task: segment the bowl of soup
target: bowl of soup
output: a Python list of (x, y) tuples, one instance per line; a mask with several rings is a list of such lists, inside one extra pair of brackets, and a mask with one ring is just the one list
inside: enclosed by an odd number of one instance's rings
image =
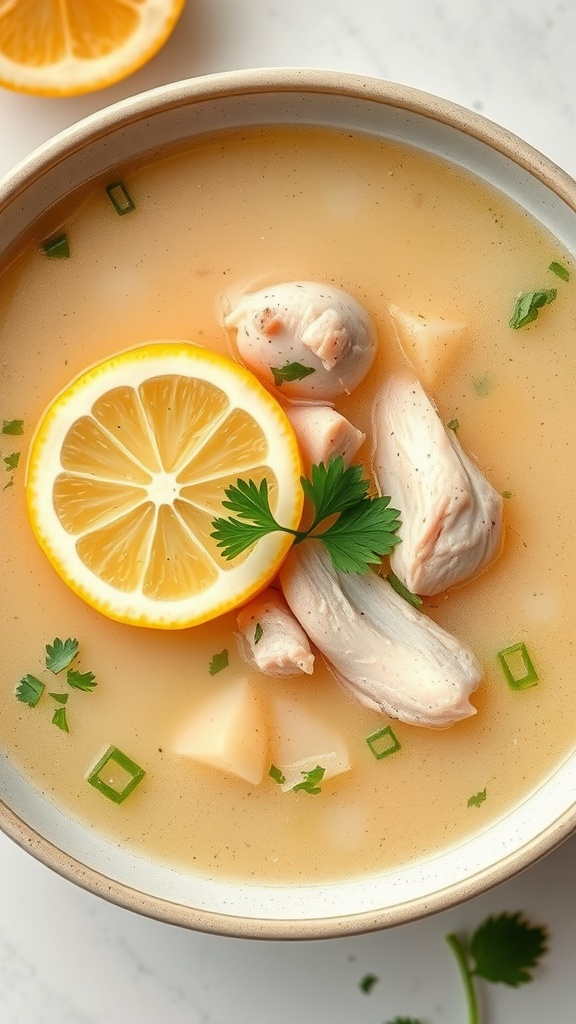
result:
[[(571, 714), (573, 625), (576, 597), (569, 559), (575, 526), (574, 445), (576, 186), (563, 172), (507, 131), (444, 100), (386, 82), (323, 71), (273, 69), (217, 75), (163, 87), (92, 115), (33, 153), (0, 185), (0, 300), (3, 583), (0, 827), (19, 844), (62, 875), (115, 903), (167, 922), (229, 935), (292, 938), (341, 935), (408, 922), (476, 895), (531, 864), (569, 835), (576, 824), (576, 737)], [(257, 528), (267, 510), (279, 522), (232, 549), (244, 527)], [(186, 586), (201, 596), (181, 615)]]

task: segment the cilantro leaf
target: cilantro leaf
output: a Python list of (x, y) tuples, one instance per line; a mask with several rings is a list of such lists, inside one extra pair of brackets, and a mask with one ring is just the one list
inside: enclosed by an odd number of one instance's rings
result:
[(229, 653), (227, 649), (224, 649), (213, 656), (210, 662), (208, 671), (211, 676), (213, 676), (228, 667), (229, 663)]
[(491, 982), (501, 982), (510, 986), (516, 987), (532, 980), (531, 969), (535, 967), (547, 948), (547, 931), (541, 926), (531, 927), (518, 911), (514, 914), (504, 913), (496, 917), (490, 916), (474, 933), (470, 942), (470, 951), (475, 963), (472, 973)]
[(1, 431), (2, 434), (15, 436), (24, 434), (24, 421), (20, 419), (15, 419), (13, 420), (3, 420)]
[(278, 767), (274, 765), (271, 765), (268, 774), (274, 781), (280, 785), (285, 784), (286, 778)]
[(315, 372), (315, 368), (304, 365), (298, 362), (287, 362), (283, 367), (270, 367), (274, 380), (275, 386), (281, 386), (282, 383), (302, 380)]
[(359, 987), (361, 991), (365, 994), (369, 994), (374, 986), (379, 980), (377, 976), (369, 973), (364, 976), (359, 983)]
[(64, 641), (57, 637), (52, 644), (46, 644), (46, 667), (56, 675), (69, 665), (76, 656), (79, 648), (79, 644), (77, 640), (72, 638), (68, 638)]
[(32, 708), (37, 705), (46, 685), (30, 673), (21, 678), (15, 689), (15, 695), (18, 700)]
[(482, 803), (486, 800), (487, 796), (487, 790), (485, 787), (483, 790), (478, 792), (470, 797), (467, 801), (467, 806), (470, 807), (474, 806), (476, 807), (480, 807)]
[(389, 553), (401, 539), (395, 535), (401, 524), (398, 511), (389, 507), (390, 497), (379, 497), (374, 499), (366, 498), (355, 506), (346, 510), (324, 533), (312, 536), (322, 540), (329, 552), (335, 569), (347, 573), (366, 573), (371, 565), (379, 562), (383, 556)]
[(2, 459), (8, 472), (14, 472), (18, 466), (20, 458), (21, 452), (14, 452)]
[(367, 494), (370, 481), (363, 479), (363, 466), (353, 465), (345, 469), (342, 455), (329, 460), (327, 467), (322, 463), (311, 467), (311, 480), (301, 477), (301, 487), (315, 509), (315, 525), (332, 515), (340, 513), (362, 501)]
[(96, 686), (95, 675), (90, 671), (83, 673), (77, 670), (68, 667), (67, 676), (67, 684), (74, 689), (78, 689), (88, 693), (90, 691)]
[(319, 784), (322, 780), (325, 774), (325, 768), (318, 765), (313, 769), (306, 772), (302, 772), (303, 777), (303, 781), (297, 784), (292, 788), (294, 792), (303, 791), (309, 794), (318, 794), (322, 791)]
[(52, 719), (52, 724), (56, 725), (63, 732), (69, 733), (69, 729), (67, 719), (65, 707), (59, 707), (54, 712)]
[(521, 293), (517, 296), (512, 314), (509, 321), (509, 326), (513, 329), (519, 329), (531, 323), (537, 319), (540, 309), (554, 301), (557, 296), (557, 290), (554, 288), (525, 292)]

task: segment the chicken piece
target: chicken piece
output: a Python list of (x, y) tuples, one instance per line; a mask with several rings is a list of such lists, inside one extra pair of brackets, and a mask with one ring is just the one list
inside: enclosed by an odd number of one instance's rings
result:
[(402, 518), (401, 543), (396, 546), (391, 556), (392, 569), (411, 591), (421, 595), (434, 595), (468, 579), (488, 566), (500, 551), (503, 535), (503, 500), (486, 479), (476, 464), (463, 450), (454, 431), (444, 427), (433, 405), (418, 382), (394, 375), (386, 379), (375, 401), (373, 418), (374, 472), (382, 493), (390, 496), (394, 505), (400, 509)]
[(302, 457), (305, 475), (309, 475), (312, 465), (323, 463), (327, 465), (330, 459), (342, 456), (345, 467), (351, 463), (365, 439), (366, 435), (354, 426), (343, 416), (330, 406), (309, 404), (305, 405), (291, 405), (284, 409), (295, 431)]
[(237, 616), (237, 624), (241, 634), (240, 652), (245, 660), (265, 674), (273, 676), (289, 676), (301, 674), (313, 674), (314, 656), (311, 650), (307, 636), (287, 605), (281, 593), (272, 589), (267, 589), (242, 609)]
[(289, 282), (269, 287), (244, 297), (224, 319), (227, 328), (236, 330), (236, 346), (241, 360), (268, 386), (278, 387), (286, 397), (325, 400), (351, 392), (367, 374), (375, 356), (377, 340), (375, 328), (364, 308), (348, 293), (331, 285), (312, 282)]
[(474, 655), (468, 648), (397, 594), (386, 580), (371, 572), (364, 575), (339, 573), (333, 567), (329, 555), (319, 542), (308, 541), (292, 550), (280, 574), (284, 595), (294, 614), (345, 688), (367, 706), (410, 724), (433, 728), (444, 728), (477, 712), (467, 699), (481, 682), (482, 670)]
[(418, 316), (407, 312), (395, 305), (390, 305), (389, 310), (400, 346), (420, 379), (424, 381), (428, 386), (432, 386), (447, 375), (462, 347), (465, 325), (441, 319)]
[(347, 747), (343, 739), (318, 717), (293, 699), (281, 693), (272, 693), (270, 700), (271, 720), (271, 761), (281, 772), (285, 780), (280, 786), (286, 792), (303, 781), (303, 775), (319, 766), (325, 769), (322, 782), (350, 770), (351, 766)]

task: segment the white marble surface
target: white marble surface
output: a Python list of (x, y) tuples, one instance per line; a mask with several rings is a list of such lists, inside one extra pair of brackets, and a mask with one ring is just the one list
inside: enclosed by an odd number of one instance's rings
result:
[[(490, 912), (522, 910), (551, 929), (551, 948), (532, 985), (516, 990), (498, 986), (484, 986), (484, 1024), (536, 1024), (546, 1018), (558, 1024), (574, 1020), (576, 925), (574, 890), (576, 837), (515, 879), (462, 906), (422, 922), (371, 935), (313, 943), (260, 943), (205, 936), (144, 919), (108, 904), (61, 879), (0, 835), (0, 1019), (3, 1024), (166, 1024), (349, 1024), (382, 1024), (398, 1015), (422, 1018), (423, 1024), (455, 1024), (466, 1021), (458, 973), (442, 936), (455, 928), (471, 930)], [(102, 106), (133, 93), (177, 79), (222, 70), (268, 66), (307, 66), (345, 70), (383, 77), (431, 91), (479, 111), (517, 133), (576, 176), (576, 92), (574, 73), (576, 6), (572, 0), (420, 0), (400, 3), (389, 0), (189, 0), (183, 19), (168, 45), (148, 66), (123, 83), (100, 93), (71, 100), (47, 100), (0, 91), (0, 175), (55, 132)], [(360, 992), (357, 982), (369, 971), (381, 978), (368, 997)]]

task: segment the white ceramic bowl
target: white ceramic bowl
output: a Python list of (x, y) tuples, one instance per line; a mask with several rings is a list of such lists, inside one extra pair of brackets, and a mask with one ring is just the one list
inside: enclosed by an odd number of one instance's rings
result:
[[(576, 253), (576, 184), (549, 161), (508, 132), (466, 110), (426, 94), (385, 82), (323, 71), (273, 69), (217, 75), (167, 86), (122, 102), (75, 125), (32, 154), (0, 184), (0, 222), (2, 226), (0, 265), (14, 249), (21, 233), (55, 203), (92, 178), (136, 159), (142, 161), (162, 148), (211, 130), (267, 123), (292, 123), (347, 128), (410, 143), (469, 169), (513, 199), (555, 235), (569, 251)], [(49, 803), (5, 758), (0, 759), (0, 826), (24, 848), (69, 879), (118, 904), (165, 921), (220, 933), (257, 937), (306, 938), (351, 933), (398, 924), (448, 907), (499, 883), (537, 860), (565, 838), (576, 826), (576, 757), (574, 753), (516, 809), (465, 843), (400, 869), (336, 884), (264, 886), (204, 879), (138, 857), (93, 834)]]

